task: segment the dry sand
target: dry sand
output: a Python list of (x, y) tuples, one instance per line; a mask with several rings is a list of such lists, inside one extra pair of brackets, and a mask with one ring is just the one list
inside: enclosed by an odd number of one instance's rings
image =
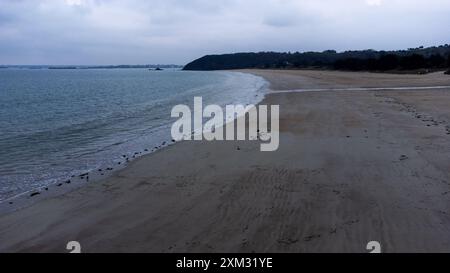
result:
[(241, 70), (239, 71), (252, 73), (265, 77), (271, 84), (271, 89), (276, 90), (309, 89), (312, 88), (334, 88), (375, 87), (407, 87), (440, 86), (450, 86), (450, 76), (445, 75), (441, 72), (427, 74), (425, 75), (403, 74), (372, 73), (366, 72), (350, 72), (328, 71), (302, 70)]
[[(365, 252), (367, 241), (380, 241), (384, 252), (450, 252), (450, 134), (450, 90), (423, 91), (358, 91), (290, 93), (269, 94), (261, 104), (280, 104), (280, 148), (277, 152), (264, 153), (259, 151), (260, 143), (254, 141), (234, 142), (183, 142), (139, 159), (106, 180), (85, 186), (66, 194), (41, 201), (30, 207), (0, 216), (0, 252), (64, 252), (67, 241), (78, 240), (84, 252)], [(450, 85), (450, 77), (438, 73), (423, 76), (307, 71), (247, 71), (264, 77), (270, 81), (272, 90), (283, 90), (305, 88)]]

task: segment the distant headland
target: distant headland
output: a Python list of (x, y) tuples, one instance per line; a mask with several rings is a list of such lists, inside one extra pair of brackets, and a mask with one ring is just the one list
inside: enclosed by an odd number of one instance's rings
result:
[(411, 48), (406, 50), (386, 51), (366, 50), (338, 52), (334, 50), (328, 50), (321, 52), (307, 52), (283, 53), (273, 52), (241, 53), (217, 55), (207, 55), (191, 62), (182, 69), (186, 70), (215, 70), (248, 69), (254, 68), (263, 69), (323, 69), (357, 71), (395, 71), (402, 72), (415, 71), (419, 73), (425, 73), (440, 70), (444, 70), (450, 68), (450, 45), (446, 44), (440, 46)]

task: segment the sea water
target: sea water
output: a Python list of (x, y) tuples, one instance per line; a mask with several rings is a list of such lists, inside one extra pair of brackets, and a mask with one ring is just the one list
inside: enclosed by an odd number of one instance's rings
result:
[(222, 106), (229, 104), (250, 104), (259, 101), (267, 84), (263, 79), (249, 74), (234, 72), (191, 72), (175, 70), (163, 71), (151, 71), (144, 69), (75, 69), (71, 70), (33, 69), (16, 69), (0, 69), (0, 202), (29, 191), (60, 182), (73, 176), (114, 165), (124, 160), (124, 155), (130, 158), (137, 152), (149, 151), (165, 142), (171, 142), (170, 127), (175, 120), (170, 116), (172, 107), (178, 104), (192, 105), (194, 97), (202, 96), (204, 104), (216, 104)]

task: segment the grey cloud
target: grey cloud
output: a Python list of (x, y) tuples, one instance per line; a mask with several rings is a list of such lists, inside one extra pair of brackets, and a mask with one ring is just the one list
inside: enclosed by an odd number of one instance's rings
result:
[(278, 15), (280, 14), (276, 15), (271, 15), (265, 18), (263, 22), (267, 25), (269, 26), (278, 27), (286, 27), (295, 26), (297, 22), (295, 18), (295, 17), (288, 16), (284, 15)]
[(369, 5), (366, 0), (213, 0), (69, 0), (0, 0), (0, 64), (24, 63), (66, 64), (185, 63), (204, 54), (259, 50), (292, 51), (321, 50), (333, 48), (338, 50), (371, 48), (380, 49), (392, 49), (449, 43), (447, 27), (450, 22), (450, 2), (443, 0), (430, 0), (425, 2), (418, 0), (383, 0), (380, 5)]

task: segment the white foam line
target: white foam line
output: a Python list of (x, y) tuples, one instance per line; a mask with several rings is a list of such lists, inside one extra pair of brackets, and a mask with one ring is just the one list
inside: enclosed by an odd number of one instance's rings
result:
[(425, 90), (446, 89), (450, 89), (450, 86), (429, 86), (425, 87), (379, 87), (357, 88), (340, 88), (318, 89), (297, 89), (289, 90), (271, 91), (267, 92), (271, 94), (282, 93), (291, 93), (312, 92), (316, 92), (337, 91), (368, 91), (401, 90)]

